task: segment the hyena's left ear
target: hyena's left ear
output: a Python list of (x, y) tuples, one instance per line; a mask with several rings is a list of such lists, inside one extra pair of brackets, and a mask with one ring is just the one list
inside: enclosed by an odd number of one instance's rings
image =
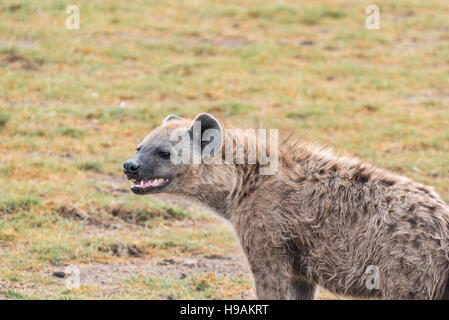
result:
[(197, 116), (189, 129), (190, 138), (192, 139), (194, 148), (196, 147), (200, 147), (202, 155), (212, 155), (220, 151), (223, 141), (223, 131), (221, 126), (215, 117), (211, 115), (206, 113), (202, 113)]
[(182, 119), (175, 115), (172, 114), (168, 116), (164, 119), (163, 124), (167, 124), (165, 123), (175, 120), (182, 120)]

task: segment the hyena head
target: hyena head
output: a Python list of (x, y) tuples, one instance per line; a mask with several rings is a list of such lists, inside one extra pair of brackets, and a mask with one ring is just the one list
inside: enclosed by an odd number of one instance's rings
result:
[(220, 176), (219, 172), (212, 173), (211, 170), (217, 170), (221, 165), (206, 165), (203, 161), (206, 155), (211, 160), (221, 149), (223, 142), (223, 131), (218, 121), (212, 116), (208, 114), (200, 114), (193, 120), (186, 120), (170, 114), (164, 121), (162, 125), (151, 132), (137, 147), (137, 154), (124, 163), (124, 172), (128, 179), (132, 181), (131, 191), (140, 195), (158, 193), (172, 193), (196, 196), (210, 187), (216, 186), (216, 180), (212, 176)]

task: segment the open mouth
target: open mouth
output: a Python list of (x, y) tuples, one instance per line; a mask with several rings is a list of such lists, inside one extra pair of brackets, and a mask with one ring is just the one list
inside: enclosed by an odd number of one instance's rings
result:
[(155, 178), (157, 179), (145, 180), (130, 180), (131, 182), (131, 190), (135, 193), (140, 194), (147, 193), (154, 190), (160, 189), (168, 184), (170, 180), (166, 178)]

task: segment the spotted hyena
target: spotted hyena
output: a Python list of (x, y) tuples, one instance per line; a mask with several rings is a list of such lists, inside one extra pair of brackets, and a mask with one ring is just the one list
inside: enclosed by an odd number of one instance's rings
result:
[[(253, 162), (181, 163), (172, 161), (173, 153), (179, 151), (175, 146), (181, 139), (171, 139), (175, 131), (179, 138), (186, 138), (192, 155), (220, 160), (225, 157), (223, 151), (227, 146), (233, 149), (243, 140), (236, 134), (224, 134), (225, 130), (213, 116), (201, 113), (194, 121), (168, 116), (161, 126), (150, 133), (137, 148), (137, 154), (124, 164), (125, 175), (134, 182), (130, 190), (137, 194), (171, 193), (195, 199), (230, 221), (234, 227), (253, 274), (258, 297), (262, 299), (313, 299), (317, 285), (336, 293), (358, 297), (382, 297), (388, 299), (444, 299), (449, 297), (448, 277), (449, 225), (449, 208), (432, 188), (356, 159), (336, 156), (330, 151), (290, 139), (280, 142), (278, 146), (278, 168), (273, 174), (261, 174), (262, 166), (259, 161)], [(244, 144), (245, 156), (256, 141), (248, 139)], [(220, 134), (214, 139), (203, 139), (208, 130)], [(194, 135), (194, 124), (200, 124), (200, 135)]]

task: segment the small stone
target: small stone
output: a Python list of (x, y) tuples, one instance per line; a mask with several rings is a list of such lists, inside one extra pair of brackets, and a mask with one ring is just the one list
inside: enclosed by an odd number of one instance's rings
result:
[(309, 46), (314, 45), (314, 41), (310, 40), (304, 40), (300, 42), (300, 45), (305, 46)]
[(66, 276), (66, 273), (62, 271), (54, 271), (52, 275), (56, 277), (63, 278), (67, 277)]
[(164, 265), (173, 264), (176, 262), (172, 259), (170, 258), (167, 258), (163, 259), (164, 260), (158, 262), (157, 264), (160, 265)]

